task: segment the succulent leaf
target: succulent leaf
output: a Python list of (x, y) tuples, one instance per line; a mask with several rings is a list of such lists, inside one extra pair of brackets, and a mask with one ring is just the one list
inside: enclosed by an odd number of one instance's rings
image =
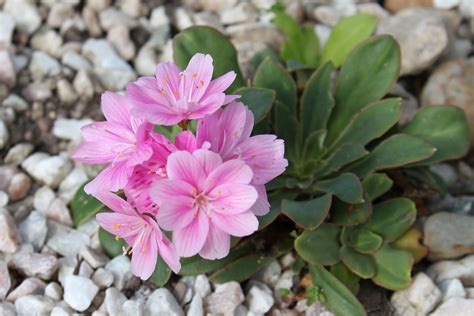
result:
[(349, 204), (335, 199), (333, 202), (333, 206), (331, 210), (332, 220), (335, 223), (339, 225), (355, 225), (363, 223), (369, 219), (372, 214), (372, 204), (370, 199), (365, 195), (363, 203), (355, 204)]
[(127, 247), (127, 243), (122, 239), (117, 240), (115, 236), (109, 233), (102, 228), (99, 228), (99, 235), (98, 233), (100, 243), (102, 248), (107, 255), (112, 258), (123, 254), (123, 249)]
[(414, 259), (415, 264), (416, 263), (422, 260), (428, 253), (428, 247), (427, 247), (421, 243), (422, 236), (422, 232), (415, 228), (411, 228), (404, 234), (399, 238), (391, 244), (395, 248), (407, 251), (411, 253)]
[(164, 261), (159, 254), (158, 254), (156, 267), (154, 272), (153, 273), (150, 278), (150, 281), (156, 286), (160, 287), (165, 285), (169, 280), (171, 276), (171, 271), (167, 264)]
[(241, 97), (238, 101), (244, 103), (252, 112), (254, 116), (255, 124), (261, 122), (268, 114), (271, 110), (275, 99), (275, 92), (272, 90), (264, 88), (250, 87), (242, 87), (233, 92)]
[(360, 277), (359, 277), (351, 271), (341, 262), (340, 262), (335, 265), (330, 266), (330, 272), (342, 283), (356, 296), (359, 290), (359, 285)]
[(383, 245), (380, 250), (373, 255), (374, 257), (377, 268), (377, 275), (372, 279), (374, 283), (378, 284), (378, 285), (391, 290), (396, 290), (403, 289), (409, 286), (411, 282), (411, 271), (413, 263), (413, 256), (408, 252), (394, 248), (388, 245)]
[(353, 248), (358, 252), (365, 254), (372, 254), (378, 250), (381, 246), (384, 241), (382, 237), (368, 230), (364, 229), (357, 229), (351, 234), (349, 244)]
[(312, 230), (318, 227), (324, 220), (327, 216), (331, 205), (332, 198), (332, 194), (326, 194), (322, 196), (311, 200), (301, 201), (283, 200), (281, 208), (283, 213), (291, 219), (298, 225), (306, 229)]
[(331, 174), (329, 173), (337, 171), (346, 165), (359, 159), (369, 154), (369, 152), (360, 144), (352, 143), (354, 144), (345, 144), (341, 146), (332, 153), (326, 160), (327, 164), (326, 171), (322, 173), (322, 175)]
[(364, 254), (359, 253), (347, 246), (343, 246), (340, 251), (342, 261), (350, 270), (361, 278), (366, 279), (372, 278), (376, 273), (376, 269), (375, 262), (372, 256)]
[(371, 200), (374, 200), (381, 196), (389, 190), (393, 186), (393, 181), (384, 173), (371, 173), (363, 179), (362, 184), (364, 189), (367, 193)]
[(312, 263), (317, 263), (325, 265), (329, 265), (336, 264), (340, 259), (339, 249), (340, 247), (339, 239), (340, 229), (337, 225), (330, 223), (324, 223), (314, 230), (305, 230), (295, 241), (295, 248), (298, 254), (306, 261)]
[(270, 212), (263, 216), (258, 216), (259, 226), (259, 230), (261, 230), (269, 225), (280, 215), (281, 211), (281, 204), (283, 199), (288, 199), (290, 200), (296, 198), (297, 193), (286, 191), (278, 191), (274, 192), (268, 196), (270, 205)]
[(355, 203), (355, 204), (364, 202), (362, 186), (358, 178), (354, 174), (348, 173), (343, 173), (338, 176), (334, 178), (320, 181), (316, 182), (316, 183), (313, 187), (314, 190), (333, 194), (343, 201), (347, 203)]
[(209, 280), (216, 283), (223, 283), (231, 281), (235, 281), (240, 282), (247, 280), (260, 270), (271, 263), (275, 258), (271, 256), (266, 256), (258, 254), (251, 254), (240, 258), (232, 262), (223, 268), (217, 271), (209, 277)]
[(85, 193), (84, 188), (87, 183), (79, 188), (76, 193), (70, 204), (71, 212), (75, 228), (77, 227), (85, 222), (94, 216), (103, 209), (105, 208), (104, 204), (103, 204), (92, 196)]

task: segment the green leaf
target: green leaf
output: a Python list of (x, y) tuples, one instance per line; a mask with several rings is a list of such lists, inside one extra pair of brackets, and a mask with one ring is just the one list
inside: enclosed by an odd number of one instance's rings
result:
[(319, 263), (325, 265), (329, 265), (336, 264), (340, 259), (339, 249), (340, 247), (339, 239), (340, 229), (337, 225), (330, 223), (324, 223), (314, 230), (305, 230), (295, 241), (295, 248), (298, 254), (305, 260), (311, 263)]
[(354, 115), (367, 105), (382, 98), (391, 87), (395, 81), (398, 75), (400, 66), (400, 51), (397, 43), (392, 37), (385, 35), (370, 38), (362, 43), (351, 52), (345, 61), (340, 72), (336, 89), (335, 97), (336, 103), (330, 120), (327, 144), (331, 144), (350, 122)]
[(300, 153), (298, 149), (298, 122), (295, 116), (291, 115), (288, 111), (287, 107), (283, 103), (276, 101), (274, 113), (275, 115), (275, 121), (274, 128), (276, 133), (278, 137), (283, 139), (285, 144), (285, 154), (288, 160), (294, 162), (299, 160)]
[(306, 229), (310, 229), (311, 230), (317, 228), (324, 220), (327, 216), (331, 205), (332, 196), (331, 194), (327, 194), (320, 197), (311, 200), (303, 201), (299, 201), (283, 200), (282, 205), (282, 212), (291, 219), (298, 225)]
[(179, 274), (183, 276), (191, 275), (195, 275), (207, 273), (220, 269), (224, 267), (233, 262), (240, 257), (252, 251), (254, 251), (254, 247), (251, 242), (245, 241), (247, 242), (243, 242), (234, 248), (230, 252), (228, 256), (222, 259), (216, 260), (210, 260), (204, 259), (198, 255), (188, 258), (181, 258), (181, 264), (182, 266)]
[(346, 246), (343, 246), (340, 251), (341, 253), (341, 259), (344, 264), (354, 273), (360, 277), (364, 279), (368, 279), (373, 277), (376, 273), (376, 268), (374, 260), (370, 255), (363, 254), (359, 253), (352, 249)]
[(121, 255), (123, 255), (123, 249), (128, 247), (127, 243), (122, 239), (118, 239), (118, 241), (115, 236), (109, 233), (102, 228), (99, 228), (99, 240), (102, 247), (102, 248), (107, 255), (112, 258)]
[(259, 226), (259, 231), (271, 224), (280, 214), (282, 210), (281, 203), (283, 199), (294, 199), (298, 194), (294, 192), (285, 191), (281, 191), (272, 193), (268, 196), (270, 205), (270, 212), (263, 216), (258, 216)]
[(401, 110), (401, 98), (391, 98), (370, 104), (355, 115), (349, 124), (341, 134), (337, 140), (331, 145), (331, 148), (335, 148), (342, 144), (349, 143), (357, 143), (365, 146), (371, 141), (383, 135), (393, 126), (398, 122)]
[(323, 289), (323, 293), (326, 298), (326, 304), (332, 312), (333, 311), (338, 316), (362, 316), (367, 315), (363, 307), (349, 289), (346, 288), (334, 275), (329, 272), (320, 264), (311, 264), (309, 267), (311, 276), (315, 285)]
[(318, 181), (313, 187), (314, 190), (333, 194), (343, 201), (349, 203), (360, 203), (364, 202), (363, 195), (362, 186), (357, 176), (353, 174), (349, 173), (343, 173), (335, 178), (324, 180)]
[(279, 64), (270, 58), (267, 57), (260, 65), (257, 70), (254, 79), (254, 86), (275, 90), (276, 94), (276, 100), (282, 103), (289, 115), (296, 118), (296, 109), (297, 95), (295, 82), (286, 70)]
[(413, 258), (410, 253), (402, 250), (396, 249), (388, 245), (384, 245), (379, 251), (374, 254), (374, 257), (377, 268), (377, 275), (371, 280), (378, 285), (391, 290), (398, 290), (403, 289), (409, 286), (411, 282), (411, 271), (413, 263)]
[(275, 98), (275, 92), (272, 90), (263, 88), (251, 87), (242, 87), (233, 92), (233, 93), (241, 96), (239, 101), (247, 105), (252, 112), (254, 116), (255, 120), (255, 124), (260, 122), (267, 116), (271, 109), (273, 105)]
[(402, 166), (428, 158), (437, 150), (421, 138), (403, 134), (396, 134), (381, 142), (368, 156), (349, 167), (347, 171), (353, 172), (360, 177), (364, 177), (373, 171), (388, 169)]
[(366, 195), (364, 198), (365, 201), (363, 203), (355, 204), (350, 204), (337, 200), (333, 200), (333, 205), (331, 209), (332, 222), (333, 222), (339, 225), (355, 225), (363, 223), (369, 219), (372, 213), (372, 206), (371, 201)]
[(223, 283), (231, 281), (243, 282), (251, 277), (260, 270), (271, 263), (276, 258), (269, 256), (264, 256), (257, 254), (250, 254), (252, 255), (245, 256), (236, 260), (225, 267), (217, 271), (209, 277), (209, 280), (216, 283)]
[(326, 134), (327, 130), (319, 130), (313, 132), (307, 137), (304, 145), (303, 154), (303, 158), (305, 161), (310, 160), (315, 160), (317, 163), (317, 159), (324, 153), (324, 148), (323, 146), (324, 142), (324, 138)]
[(410, 253), (413, 256), (415, 264), (420, 261), (428, 254), (429, 248), (423, 245), (421, 241), (423, 237), (421, 231), (415, 228), (411, 228), (399, 238), (390, 245), (397, 249), (404, 250)]
[(329, 173), (337, 171), (346, 165), (359, 159), (365, 156), (370, 153), (361, 145), (359, 144), (345, 144), (340, 146), (336, 151), (327, 158), (327, 168), (323, 175), (329, 174)]
[(347, 56), (357, 44), (370, 36), (375, 30), (377, 20), (375, 16), (363, 13), (341, 19), (332, 30), (329, 38), (323, 51), (322, 57), (322, 61), (325, 62), (330, 60), (338, 67), (343, 64)]
[(330, 63), (326, 63), (320, 67), (317, 71), (312, 74), (307, 83), (304, 91), (301, 97), (301, 107), (300, 114), (303, 133), (303, 138), (309, 136), (312, 132), (320, 130), (325, 130), (330, 115), (335, 102), (332, 93), (332, 84), (331, 75), (334, 69), (333, 65)]
[(363, 179), (362, 184), (364, 189), (369, 196), (371, 200), (374, 200), (381, 196), (389, 190), (393, 186), (393, 181), (384, 173), (371, 173)]
[(170, 269), (159, 254), (158, 253), (157, 260), (157, 264), (155, 270), (152, 275), (151, 274), (150, 280), (155, 286), (159, 287), (163, 286), (167, 283), (171, 276), (171, 271)]
[(364, 229), (357, 229), (351, 234), (349, 243), (352, 248), (361, 253), (366, 254), (372, 254), (378, 250), (381, 246), (384, 241), (382, 237), (368, 230)]
[(421, 108), (409, 124), (403, 128), (402, 132), (411, 135), (419, 137), (431, 143), (437, 150), (432, 156), (425, 160), (416, 163), (415, 165), (429, 165), (440, 161), (462, 157), (468, 152), (470, 146), (469, 131), (469, 126), (464, 111), (458, 107), (452, 106), (427, 106)]
[(173, 40), (173, 44), (174, 60), (181, 69), (185, 69), (190, 59), (197, 53), (211, 54), (214, 67), (213, 77), (215, 78), (224, 74), (230, 71), (235, 71), (237, 76), (234, 82), (228, 90), (229, 92), (246, 85), (239, 67), (236, 50), (232, 43), (220, 32), (208, 26), (193, 26), (182, 31), (175, 36)]
[(100, 211), (104, 208), (103, 204), (92, 196), (85, 193), (84, 188), (87, 183), (79, 188), (70, 204), (71, 211), (75, 227), (77, 227), (90, 219), (96, 215)]
[(280, 59), (277, 53), (273, 50), (269, 48), (260, 51), (255, 54), (250, 61), (253, 68), (257, 69), (260, 65), (267, 57), (275, 61), (275, 62), (279, 62), (281, 60)]
[(342, 283), (356, 296), (359, 290), (359, 284), (360, 278), (352, 272), (341, 262), (334, 265), (333, 264), (330, 268), (330, 272)]
[(391, 242), (397, 239), (411, 227), (416, 218), (416, 208), (414, 202), (406, 198), (396, 198), (385, 201), (374, 206), (372, 217), (364, 226), (363, 228), (370, 230), (383, 237), (385, 242)]

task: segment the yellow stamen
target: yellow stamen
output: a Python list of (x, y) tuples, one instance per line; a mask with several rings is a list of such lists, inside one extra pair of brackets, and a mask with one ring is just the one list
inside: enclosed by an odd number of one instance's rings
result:
[(120, 238), (117, 234), (115, 237), (116, 242), (117, 240), (118, 242)]

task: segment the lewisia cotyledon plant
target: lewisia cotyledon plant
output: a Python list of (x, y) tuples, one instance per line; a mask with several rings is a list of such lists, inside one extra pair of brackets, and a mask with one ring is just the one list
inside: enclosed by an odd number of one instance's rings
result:
[[(190, 61), (186, 69), (182, 71), (173, 63), (158, 64), (155, 77), (144, 77), (128, 85), (124, 96), (106, 91), (102, 98), (102, 108), (106, 121), (90, 124), (82, 129), (83, 143), (75, 150), (74, 159), (89, 164), (108, 164), (102, 172), (86, 186), (85, 190), (103, 202), (113, 212), (97, 214), (97, 220), (104, 229), (127, 242), (129, 246), (123, 253), (132, 256), (132, 272), (144, 280), (149, 278), (153, 272), (159, 255), (175, 273), (180, 269), (179, 257), (189, 257), (197, 254), (207, 259), (221, 259), (229, 253), (231, 236), (241, 237), (250, 235), (258, 229), (257, 217), (268, 213), (269, 205), (264, 185), (282, 173), (288, 164), (284, 156), (284, 143), (273, 135), (251, 135), (254, 123), (253, 113), (242, 103), (236, 101), (238, 95), (227, 95), (223, 92), (232, 84), (236, 75), (232, 71), (212, 81), (213, 68), (211, 55), (196, 54)], [(174, 142), (153, 130), (153, 124), (168, 125), (178, 124), (184, 130), (175, 137)], [(186, 129), (189, 120), (197, 119), (197, 135)], [(113, 193), (123, 189), (125, 200)], [(172, 242), (161, 230), (172, 232)]]

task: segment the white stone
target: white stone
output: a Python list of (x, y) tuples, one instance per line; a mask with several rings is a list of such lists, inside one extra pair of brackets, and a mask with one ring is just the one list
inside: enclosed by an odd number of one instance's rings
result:
[[(3, 100), (3, 106), (13, 108), (16, 112), (20, 112), (24, 111), (28, 109), (28, 105), (24, 99), (15, 94), (10, 94), (8, 97)], [(31, 151), (30, 150), (28, 154), (27, 153), (23, 159), (32, 151), (33, 148), (31, 144)], [(25, 144), (26, 143), (20, 144), (15, 145), (16, 148), (16, 146)], [(7, 158), (5, 158), (5, 161), (7, 161)], [(5, 163), (9, 163), (11, 162), (7, 162)], [(11, 151), (14, 147), (10, 150)]]
[(443, 295), (443, 301), (446, 301), (452, 298), (466, 298), (467, 295), (465, 290), (460, 280), (458, 279), (449, 279), (451, 280), (446, 280), (440, 283), (439, 287)]
[(72, 166), (70, 161), (62, 156), (51, 156), (45, 153), (37, 152), (27, 158), (21, 165), (24, 170), (37, 181), (41, 183), (49, 186), (52, 188), (56, 188), (69, 172), (71, 170)]
[(88, 60), (78, 53), (72, 50), (69, 50), (62, 55), (61, 61), (63, 64), (77, 71), (81, 70), (85, 70), (88, 71), (92, 69), (92, 66)]
[(61, 79), (57, 81), (56, 90), (57, 88), (57, 94), (61, 103), (67, 104), (71, 104), (75, 102), (78, 98), (78, 96), (75, 91), (73, 87), (69, 81), (65, 79)]
[(32, 57), (29, 67), (30, 72), (35, 80), (41, 80), (47, 77), (51, 77), (59, 75), (61, 72), (61, 67), (58, 61), (46, 53), (42, 51), (34, 51)]
[(286, 289), (290, 289), (292, 288), (294, 283), (293, 281), (294, 275), (293, 271), (289, 270), (283, 272), (278, 280), (274, 286), (275, 290), (279, 292), (279, 289), (285, 288)]
[(83, 277), (71, 275), (65, 278), (64, 293), (64, 300), (74, 309), (81, 312), (86, 310), (91, 305), (92, 301), (98, 293), (99, 289), (91, 280)]
[(103, 266), (109, 261), (108, 257), (103, 254), (99, 253), (96, 251), (88, 247), (84, 247), (81, 251), (80, 254), (83, 258), (83, 259), (89, 263), (92, 268), (96, 269)]
[(243, 302), (245, 298), (239, 283), (233, 281), (217, 285), (215, 289), (215, 292), (205, 298), (204, 301), (205, 310), (209, 313), (214, 314), (222, 314), (233, 313), (236, 308)]
[(257, 20), (258, 14), (257, 10), (251, 3), (247, 2), (240, 2), (235, 6), (231, 8), (226, 9), (220, 13), (220, 17), (221, 23), (226, 25), (233, 24), (248, 22), (253, 22)]
[(12, 56), (10, 51), (1, 47), (0, 48), (0, 83), (4, 83), (5, 84), (9, 87), (13, 87), (15, 85), (16, 81), (16, 71), (15, 66), (13, 62)]
[(169, 316), (184, 316), (184, 312), (177, 302), (173, 295), (165, 288), (159, 288), (154, 291), (147, 300), (145, 308), (145, 315), (156, 316), (166, 315)]
[(27, 242), (33, 245), (34, 248), (37, 252), (41, 249), (45, 242), (47, 234), (47, 222), (44, 216), (38, 211), (33, 211), (24, 221), (20, 223), (19, 228), (20, 235), (23, 242)]
[(397, 315), (426, 315), (440, 302), (442, 295), (440, 291), (429, 277), (422, 272), (417, 274), (409, 288), (397, 291), (392, 295), (391, 300), (392, 305), (396, 311)]
[(77, 191), (84, 183), (88, 181), (88, 176), (83, 170), (79, 168), (74, 168), (59, 185), (58, 194), (61, 199), (68, 203), (72, 200)]
[(122, 306), (121, 315), (122, 316), (140, 316), (144, 315), (143, 310), (143, 305), (141, 302), (134, 300), (127, 300), (127, 302), (126, 300)]
[(10, 302), (9, 302), (4, 301), (0, 302), (0, 315), (5, 316), (15, 316), (17, 315), (15, 305)]
[(193, 25), (194, 24), (191, 16), (183, 7), (179, 7), (175, 9), (174, 14), (174, 20), (175, 24), (179, 31), (181, 31)]
[(153, 9), (151, 13), (149, 22), (151, 27), (156, 30), (161, 30), (166, 32), (169, 30), (170, 26), (170, 20), (167, 14), (166, 13), (165, 6), (158, 6)]
[(253, 282), (247, 294), (246, 299), (246, 303), (249, 309), (249, 311), (258, 314), (265, 314), (270, 310), (274, 303), (274, 299), (272, 294), (272, 290), (268, 286), (261, 282), (253, 281)]
[(441, 261), (436, 263), (432, 265), (428, 268), (426, 273), (437, 283), (441, 283), (445, 280), (454, 279), (460, 279), (464, 286), (474, 286), (474, 255), (470, 255), (458, 261)]
[(15, 19), (11, 16), (3, 12), (0, 12), (0, 46), (7, 47), (11, 45), (11, 42), (13, 33), (15, 26)]
[(73, 85), (80, 98), (85, 99), (89, 99), (93, 97), (95, 90), (94, 92), (94, 87), (91, 79), (86, 70), (79, 70), (76, 75), (73, 81)]
[(131, 269), (131, 263), (129, 258), (125, 256), (117, 256), (110, 261), (106, 264), (105, 269), (111, 271), (114, 277), (114, 286), (120, 290), (124, 288), (129, 281), (134, 278)]
[(44, 280), (50, 280), (52, 276), (56, 271), (58, 267), (58, 260), (55, 256), (51, 255), (30, 252), (23, 250), (15, 253), (13, 260), (13, 264), (15, 268), (20, 270), (26, 275), (32, 277), (38, 277)]
[(100, 24), (104, 30), (108, 31), (115, 26), (119, 25), (123, 25), (131, 28), (136, 27), (137, 21), (123, 12), (119, 10), (112, 6), (111, 6), (100, 12), (99, 16)]
[(137, 77), (130, 65), (118, 55), (109, 42), (102, 39), (88, 39), (82, 47), (82, 52), (94, 65), (94, 71), (106, 89), (117, 90), (123, 89), (128, 82), (132, 81)]
[(105, 296), (104, 303), (106, 307), (107, 311), (110, 315), (111, 316), (119, 316), (121, 311), (122, 306), (125, 302), (127, 299), (125, 295), (120, 292), (117, 288), (108, 288), (105, 292)]
[(430, 316), (470, 316), (474, 315), (474, 299), (453, 298), (441, 304)]
[(253, 277), (256, 280), (258, 280), (270, 286), (270, 287), (274, 287), (279, 279), (282, 271), (280, 264), (276, 260), (272, 262), (272, 263), (261, 270)]
[(461, 2), (459, 8), (460, 13), (465, 17), (470, 18), (472, 19), (474, 16), (474, 2), (470, 0), (461, 0)]
[(90, 243), (90, 239), (88, 235), (56, 222), (52, 221), (48, 221), (48, 231), (49, 229), (47, 244), (51, 249), (64, 256), (74, 256), (78, 254), (84, 246), (88, 246)]
[(62, 2), (57, 2), (52, 5), (47, 18), (47, 25), (52, 26), (50, 27), (58, 28), (67, 23), (71, 19), (73, 18), (74, 12), (73, 5), (72, 1)]
[(58, 262), (59, 266), (58, 271), (58, 280), (62, 285), (64, 288), (66, 277), (74, 274), (77, 268), (78, 264), (77, 256), (71, 256), (67, 257), (59, 258)]
[(107, 40), (113, 45), (116, 50), (120, 55), (120, 56), (126, 60), (130, 60), (134, 58), (136, 53), (136, 49), (134, 44), (130, 37), (130, 30), (125, 26), (121, 25), (117, 25), (109, 30), (107, 36)]
[(3, 208), (0, 208), (0, 252), (11, 253), (15, 253), (18, 249), (18, 235), (15, 223), (13, 219), (7, 210)]
[(114, 279), (113, 273), (103, 268), (100, 268), (96, 270), (92, 276), (92, 281), (102, 289), (110, 287), (113, 283)]
[(207, 296), (211, 293), (211, 287), (208, 279), (206, 275), (198, 275), (195, 280), (194, 283), (194, 293), (199, 295), (203, 298)]
[(79, 268), (78, 275), (82, 277), (84, 277), (88, 279), (91, 279), (92, 275), (94, 272), (93, 268), (85, 261), (82, 261)]
[(189, 316), (204, 316), (203, 301), (203, 300), (200, 294), (196, 294), (191, 301), (190, 305), (189, 303), (189, 308), (186, 315)]
[(88, 118), (79, 120), (77, 119), (59, 118), (55, 120), (53, 127), (53, 135), (58, 138), (73, 141), (73, 143), (78, 144), (81, 142), (81, 128), (86, 125), (93, 123), (94, 121)]
[(47, 54), (57, 58), (60, 57), (61, 51), (61, 47), (63, 42), (62, 38), (58, 33), (53, 30), (45, 28), (40, 29), (40, 31), (36, 32), (32, 38), (30, 43), (33, 48), (44, 52)]
[[(235, 310), (233, 315), (236, 316), (247, 316), (252, 315), (250, 316), (256, 315), (252, 312), (249, 312), (248, 308), (244, 305), (239, 305)], [(259, 315), (261, 314), (256, 314)]]
[(61, 301), (63, 292), (61, 286), (56, 282), (52, 282), (48, 284), (45, 289), (45, 295), (51, 298), (56, 301)]
[(39, 294), (43, 295), (46, 285), (44, 282), (37, 278), (27, 278), (19, 285), (12, 291), (11, 291), (7, 297), (8, 302), (9, 301), (14, 302), (19, 298), (29, 295), (35, 295)]
[(3, 191), (0, 191), (0, 207), (2, 207), (2, 208), (7, 206), (9, 202), (9, 197), (7, 193)]
[(51, 298), (37, 295), (27, 295), (16, 300), (15, 303), (16, 310), (19, 315), (49, 315), (54, 306), (53, 300)]
[(5, 123), (1, 118), (0, 120), (0, 149), (3, 149), (8, 143), (10, 136), (8, 129)]
[(55, 198), (55, 194), (53, 190), (51, 188), (47, 186), (43, 186), (37, 190), (34, 196), (33, 205), (35, 209), (45, 214), (46, 214), (48, 210), (53, 202)]
[(0, 260), (0, 300), (4, 300), (11, 286), (11, 281), (9, 272), (7, 264), (4, 260)]
[(433, 6), (436, 8), (447, 10), (445, 9), (451, 9), (457, 7), (461, 2), (461, 0), (433, 0)]
[(4, 12), (10, 15), (15, 19), (16, 23), (16, 27), (18, 30), (27, 34), (32, 34), (40, 26), (41, 22), (41, 17), (34, 2), (30, 0), (6, 0), (3, 9)]

